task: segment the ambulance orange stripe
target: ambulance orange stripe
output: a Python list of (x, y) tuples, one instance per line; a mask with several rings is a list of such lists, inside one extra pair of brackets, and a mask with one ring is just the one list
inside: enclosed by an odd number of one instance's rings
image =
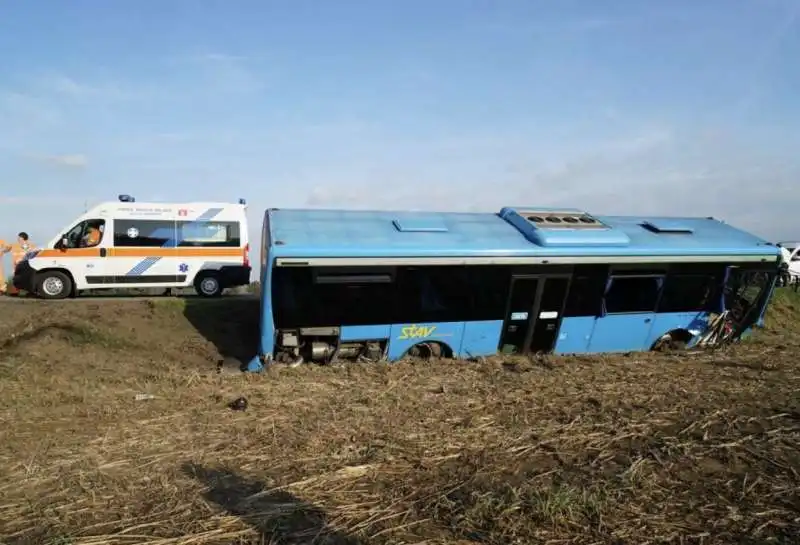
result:
[(39, 252), (36, 256), (36, 258), (45, 257), (53, 258), (72, 257), (100, 257), (100, 249), (96, 248), (76, 248), (74, 249), (65, 250), (51, 249), (45, 249)]
[[(137, 258), (150, 257), (242, 257), (245, 248), (230, 247), (216, 248), (181, 247), (177, 248), (162, 248), (158, 247), (146, 248), (139, 248), (128, 247), (124, 248), (107, 248), (107, 257), (133, 257)], [(100, 257), (100, 248), (75, 248), (66, 250), (50, 249), (42, 250), (36, 257), (54, 258), (91, 257)]]
[(176, 248), (112, 248), (108, 249), (108, 255), (112, 257), (242, 257), (244, 248), (230, 247), (215, 248), (209, 247), (205, 248), (199, 247), (178, 247)]

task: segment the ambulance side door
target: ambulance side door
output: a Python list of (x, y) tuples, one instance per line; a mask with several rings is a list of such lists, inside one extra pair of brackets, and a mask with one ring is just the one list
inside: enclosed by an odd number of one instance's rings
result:
[[(106, 220), (99, 218), (95, 219), (87, 219), (77, 224), (65, 234), (55, 254), (47, 265), (49, 267), (62, 267), (68, 270), (72, 275), (77, 289), (101, 288), (113, 282), (113, 278), (108, 276), (106, 270), (108, 251), (106, 247), (108, 241)], [(84, 240), (90, 228), (100, 229), (100, 242), (93, 246), (87, 246)]]
[(113, 272), (117, 286), (127, 288), (150, 287), (162, 285), (174, 285), (177, 280), (179, 258), (175, 257), (176, 239), (176, 228), (174, 219), (146, 218), (115, 218), (115, 227), (113, 232), (114, 246)]

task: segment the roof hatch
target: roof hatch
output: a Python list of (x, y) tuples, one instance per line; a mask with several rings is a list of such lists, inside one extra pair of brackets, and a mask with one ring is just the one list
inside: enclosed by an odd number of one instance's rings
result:
[(656, 220), (646, 220), (640, 225), (652, 232), (660, 234), (691, 234), (695, 231), (693, 228), (681, 222), (681, 220), (675, 219), (660, 219)]
[(533, 243), (545, 247), (623, 247), (630, 245), (630, 239), (622, 230), (612, 228), (608, 225), (584, 211), (575, 209), (512, 208), (506, 207), (500, 211), (499, 215), (518, 229), (523, 236)]
[(442, 219), (434, 217), (425, 218), (409, 217), (397, 218), (392, 221), (397, 230), (401, 232), (448, 232), (448, 229)]

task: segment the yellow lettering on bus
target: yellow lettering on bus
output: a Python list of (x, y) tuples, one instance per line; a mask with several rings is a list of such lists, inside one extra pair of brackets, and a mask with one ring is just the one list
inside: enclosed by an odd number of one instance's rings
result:
[(398, 340), (423, 338), (431, 336), (436, 329), (436, 326), (419, 326), (415, 324), (404, 326), (401, 329), (401, 334), (398, 338)]

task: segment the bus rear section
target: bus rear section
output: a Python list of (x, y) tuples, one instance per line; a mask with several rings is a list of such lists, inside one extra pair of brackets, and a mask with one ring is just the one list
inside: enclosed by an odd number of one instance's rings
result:
[[(589, 243), (557, 252), (535, 248), (526, 255), (518, 250), (528, 244), (513, 236), (503, 245), (504, 232), (491, 214), (486, 218), (442, 216), (450, 232), (457, 231), (460, 222), (483, 223), (491, 230), (497, 229), (502, 246), (457, 255), (408, 255), (408, 249), (390, 249), (383, 252), (407, 255), (358, 256), (359, 250), (316, 249), (288, 248), (288, 237), (273, 227), (270, 237), (283, 243), (270, 248), (262, 298), (262, 360), (327, 363), (339, 359), (400, 359), (407, 356), (477, 358), (500, 354), (625, 352), (696, 345), (722, 318), (728, 329), (713, 339), (705, 337), (706, 344), (741, 336), (761, 319), (778, 270), (778, 251), (750, 235), (734, 229), (727, 247), (698, 253), (675, 246), (676, 242), (692, 247), (691, 239), (669, 238), (671, 254), (656, 254), (658, 238), (640, 237), (654, 248), (645, 256), (636, 248), (606, 250), (602, 256)], [(719, 242), (718, 231), (728, 228), (714, 219), (711, 238)], [(364, 248), (361, 252), (378, 253), (378, 249)], [(710, 220), (700, 217), (696, 227)], [(626, 229), (636, 236), (633, 224)], [(347, 227), (350, 233), (359, 222)]]

